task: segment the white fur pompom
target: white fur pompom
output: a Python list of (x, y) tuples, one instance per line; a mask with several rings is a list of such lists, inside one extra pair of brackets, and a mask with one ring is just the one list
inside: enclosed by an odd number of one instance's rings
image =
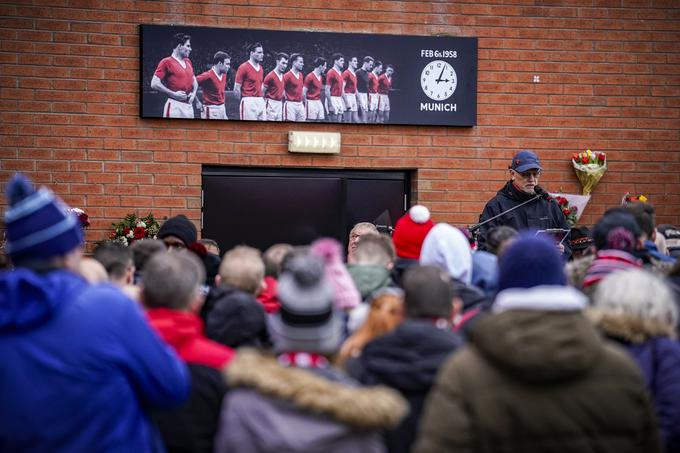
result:
[(430, 212), (425, 206), (421, 205), (415, 205), (409, 209), (409, 214), (413, 222), (421, 224), (427, 222), (430, 218)]

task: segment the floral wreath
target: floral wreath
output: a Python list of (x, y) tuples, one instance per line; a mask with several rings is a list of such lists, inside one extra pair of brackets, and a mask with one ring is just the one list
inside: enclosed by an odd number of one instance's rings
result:
[(109, 236), (110, 241), (122, 243), (127, 246), (138, 240), (150, 238), (155, 239), (160, 227), (158, 223), (151, 212), (145, 217), (138, 217), (135, 213), (131, 213), (125, 216), (123, 220), (117, 223), (112, 223), (112, 231)]

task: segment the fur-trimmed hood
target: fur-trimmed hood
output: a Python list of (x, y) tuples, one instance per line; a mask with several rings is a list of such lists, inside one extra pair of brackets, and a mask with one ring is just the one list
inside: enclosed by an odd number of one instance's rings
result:
[(621, 313), (609, 313), (593, 308), (586, 311), (587, 316), (605, 335), (631, 343), (643, 343), (654, 337), (666, 337), (675, 338), (676, 334), (672, 326), (664, 325), (658, 322), (644, 320), (637, 316)]
[(307, 412), (323, 414), (341, 423), (363, 430), (369, 430), (395, 427), (404, 417), (408, 411), (406, 401), (395, 391), (384, 386), (368, 387), (354, 387), (346, 383), (330, 380), (304, 369), (283, 367), (274, 358), (250, 349), (241, 349), (225, 371), (225, 376), (230, 387), (245, 387), (272, 398), (288, 401), (301, 410)]

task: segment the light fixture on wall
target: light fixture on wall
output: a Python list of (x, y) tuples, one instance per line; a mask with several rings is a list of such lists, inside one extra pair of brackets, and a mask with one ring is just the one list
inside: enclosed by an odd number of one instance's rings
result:
[(289, 152), (302, 153), (335, 154), (340, 153), (341, 141), (341, 134), (333, 132), (318, 132), (296, 131), (289, 131), (289, 141), (288, 148)]

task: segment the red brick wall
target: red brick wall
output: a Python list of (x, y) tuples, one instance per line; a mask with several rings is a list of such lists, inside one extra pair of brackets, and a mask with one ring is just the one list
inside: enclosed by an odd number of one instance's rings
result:
[[(87, 237), (91, 240), (103, 239), (110, 222), (120, 220), (127, 212), (153, 212), (158, 216), (186, 213), (197, 222), (200, 217), (201, 164), (399, 169), (417, 169), (416, 199), (432, 208), (436, 220), (464, 224), (474, 223), (485, 202), (505, 180), (508, 161), (514, 152), (525, 147), (538, 151), (547, 169), (542, 182), (547, 189), (578, 193), (581, 188), (569, 164), (570, 154), (590, 148), (608, 153), (609, 169), (596, 190), (582, 220), (589, 224), (627, 191), (646, 194), (657, 208), (659, 222), (680, 223), (680, 6), (676, 0), (589, 0), (579, 1), (490, 0), (486, 2), (346, 0), (338, 4), (321, 0), (161, 1), (95, 0), (25, 0), (0, 6), (0, 88), (1, 108), (0, 181), (3, 185), (14, 171), (23, 171), (54, 188), (71, 205), (85, 209), (94, 221)], [(335, 156), (288, 155), (286, 142), (290, 124), (150, 120), (139, 118), (139, 27), (140, 23), (372, 33), (479, 36), (478, 126), (471, 128), (435, 127), (380, 127), (296, 125), (295, 130), (330, 130), (342, 132), (342, 154)]]

